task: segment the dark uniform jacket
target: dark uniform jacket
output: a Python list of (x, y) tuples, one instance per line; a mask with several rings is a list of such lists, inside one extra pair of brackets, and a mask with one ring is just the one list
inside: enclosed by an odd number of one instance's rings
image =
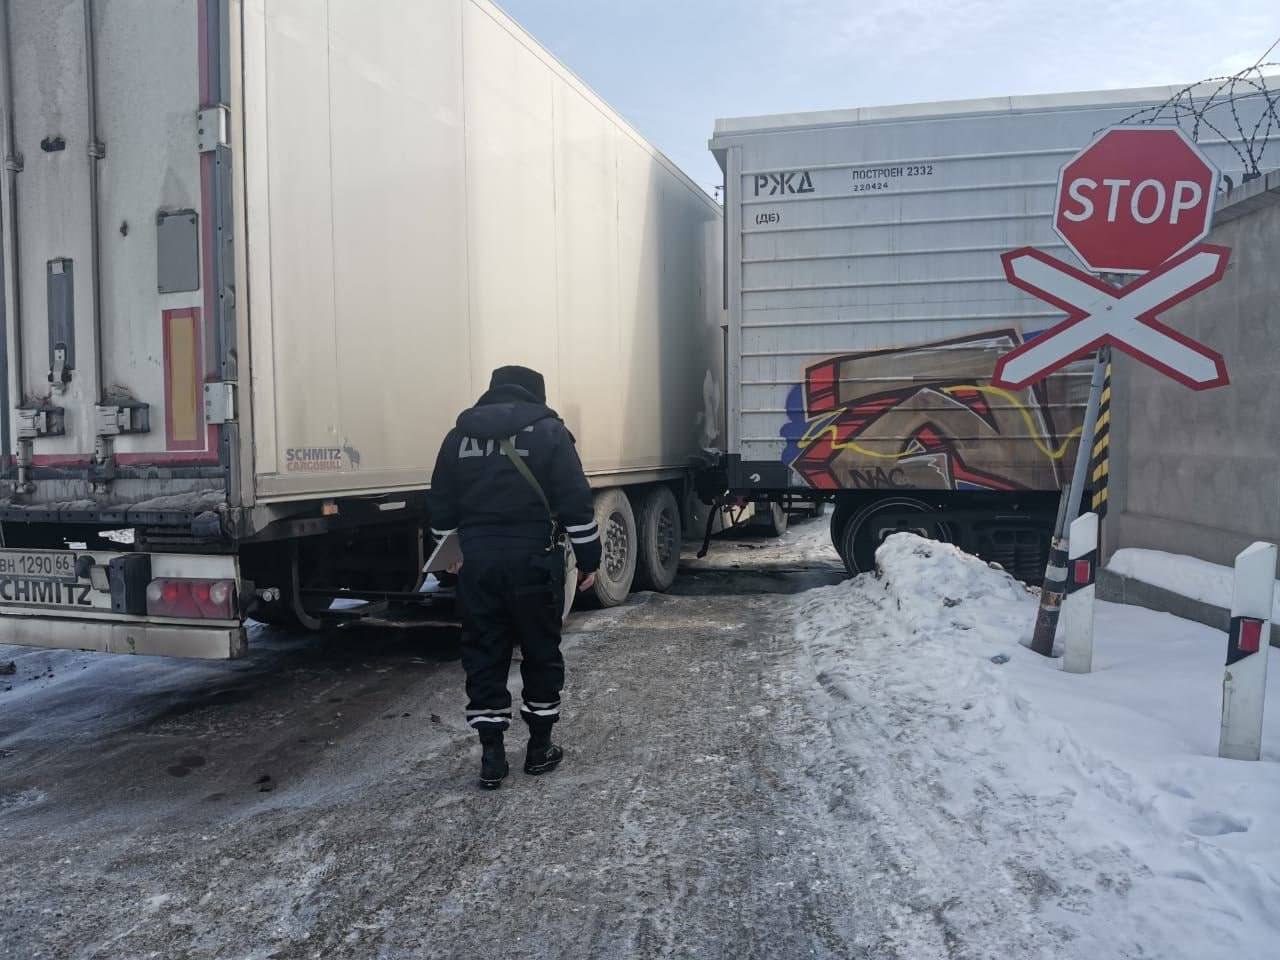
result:
[(489, 389), (473, 407), (463, 412), (444, 440), (433, 472), (429, 503), (432, 532), (439, 539), (455, 531), (460, 534), (463, 553), (544, 548), (550, 541), (551, 525), (547, 510), (534, 489), (502, 452), (498, 439), (509, 438), (540, 484), (555, 515), (571, 538), (579, 570), (588, 573), (598, 570), (601, 552), (599, 532), (594, 515), (593, 497), (576, 450), (574, 438), (558, 415), (523, 387), (504, 385)]

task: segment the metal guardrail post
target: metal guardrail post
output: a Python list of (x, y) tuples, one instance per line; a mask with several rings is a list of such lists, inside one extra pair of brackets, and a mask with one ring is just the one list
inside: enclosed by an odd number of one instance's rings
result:
[(1237, 556), (1222, 703), (1219, 757), (1255, 761), (1260, 759), (1268, 655), (1277, 563), (1277, 545), (1257, 541)]

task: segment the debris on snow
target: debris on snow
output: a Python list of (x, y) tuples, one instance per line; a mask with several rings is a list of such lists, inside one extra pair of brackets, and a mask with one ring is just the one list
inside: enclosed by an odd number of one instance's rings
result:
[(1216, 758), (1225, 635), (1208, 627), (1134, 607), (1098, 603), (1094, 673), (1077, 677), (1021, 646), (1034, 624), (1037, 597), (1012, 578), (951, 546), (897, 533), (879, 549), (877, 573), (796, 597), (796, 633), (807, 649), (814, 683), (823, 689), (836, 746), (857, 768), (866, 806), (897, 843), (892, 858), (899, 869), (917, 877), (962, 943), (995, 948), (1011, 912), (1039, 915), (1045, 955), (1061, 958), (1152, 956), (1166, 960), (1271, 955), (1280, 935), (1280, 822), (1272, 809), (1280, 791), (1280, 662), (1273, 664), (1262, 763), (1246, 763)]

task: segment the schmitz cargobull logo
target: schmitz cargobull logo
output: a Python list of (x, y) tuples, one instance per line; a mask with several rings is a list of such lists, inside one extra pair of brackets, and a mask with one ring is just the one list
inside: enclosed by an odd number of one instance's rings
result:
[(347, 468), (357, 470), (361, 467), (361, 454), (345, 439), (341, 446), (309, 447), (293, 447), (285, 449), (286, 472), (340, 472)]

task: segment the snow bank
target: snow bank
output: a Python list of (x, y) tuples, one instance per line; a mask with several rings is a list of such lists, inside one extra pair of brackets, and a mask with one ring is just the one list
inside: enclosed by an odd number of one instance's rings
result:
[[(814, 681), (826, 694), (831, 728), (857, 776), (851, 784), (896, 843), (897, 868), (915, 877), (922, 891), (914, 913), (942, 917), (959, 942), (984, 946), (979, 955), (1078, 957), (1238, 958), (1280, 956), (1280, 662), (1271, 663), (1270, 709), (1261, 764), (1216, 759), (1225, 635), (1206, 627), (1137, 608), (1100, 603), (1094, 674), (1073, 676), (1021, 646), (1035, 621), (1036, 597), (1011, 578), (950, 546), (903, 534), (890, 537), (878, 553), (879, 573), (797, 597), (797, 634), (807, 650)], [(912, 955), (925, 955), (919, 930), (905, 921), (897, 942)]]
[[(1107, 565), (1108, 571), (1205, 603), (1229, 610), (1232, 602), (1234, 571), (1232, 567), (1216, 564), (1189, 556), (1148, 549), (1124, 548), (1117, 551)], [(1280, 580), (1273, 608), (1273, 622), (1280, 622)]]

